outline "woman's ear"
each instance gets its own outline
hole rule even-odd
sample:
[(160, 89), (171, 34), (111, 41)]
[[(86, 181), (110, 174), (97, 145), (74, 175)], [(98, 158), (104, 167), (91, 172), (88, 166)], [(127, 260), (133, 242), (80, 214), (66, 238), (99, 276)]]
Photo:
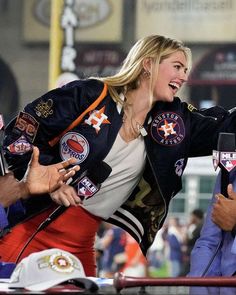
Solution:
[(142, 65), (143, 63), (143, 67), (144, 71), (149, 72), (151, 72), (151, 58), (146, 58), (144, 59)]

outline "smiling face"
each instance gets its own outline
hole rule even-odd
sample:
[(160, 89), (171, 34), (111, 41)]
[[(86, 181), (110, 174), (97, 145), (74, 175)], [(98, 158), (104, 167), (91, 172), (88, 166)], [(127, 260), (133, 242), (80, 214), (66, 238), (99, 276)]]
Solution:
[(187, 71), (188, 71), (187, 64), (187, 60), (185, 54), (181, 51), (177, 51), (170, 55), (165, 59), (163, 59), (159, 65), (158, 73), (153, 90), (153, 96), (154, 101), (159, 101), (172, 102), (174, 97), (183, 84), (183, 83), (187, 81), (188, 76)]

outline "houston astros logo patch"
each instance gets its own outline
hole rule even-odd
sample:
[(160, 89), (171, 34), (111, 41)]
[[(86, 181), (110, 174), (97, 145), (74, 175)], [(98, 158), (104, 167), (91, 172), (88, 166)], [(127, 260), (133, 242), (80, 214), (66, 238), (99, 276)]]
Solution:
[(80, 134), (75, 132), (68, 132), (61, 138), (60, 145), (60, 151), (61, 157), (64, 161), (72, 157), (76, 158), (78, 162), (76, 163), (78, 164), (84, 161), (87, 157), (89, 153), (89, 144), (86, 138)]
[(84, 121), (86, 124), (91, 125), (95, 129), (97, 133), (99, 132), (101, 128), (100, 126), (103, 124), (110, 124), (110, 120), (109, 122), (107, 115), (104, 114), (105, 110), (105, 106), (99, 110), (95, 110), (91, 112), (89, 118)]
[(165, 112), (157, 115), (152, 122), (151, 127), (151, 135), (156, 142), (162, 145), (169, 146), (177, 145), (178, 144), (184, 139), (185, 135), (185, 129), (184, 124), (182, 119), (178, 114), (171, 112)]

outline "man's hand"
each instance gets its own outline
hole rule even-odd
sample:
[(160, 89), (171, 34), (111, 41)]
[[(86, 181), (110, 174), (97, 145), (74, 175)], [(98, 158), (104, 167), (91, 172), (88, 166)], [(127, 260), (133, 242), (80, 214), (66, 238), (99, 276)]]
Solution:
[(39, 164), (39, 150), (37, 147), (33, 147), (33, 152), (32, 157), (27, 170), (24, 180), (27, 189), (30, 194), (40, 194), (53, 192), (57, 189), (71, 177), (81, 168), (77, 165), (70, 169), (66, 170), (67, 167), (76, 163), (76, 159), (72, 158), (65, 161), (59, 163), (46, 166)]
[(236, 224), (236, 192), (233, 191), (233, 187), (232, 184), (229, 184), (227, 190), (229, 198), (225, 198), (222, 194), (218, 194), (215, 196), (216, 200), (216, 201), (213, 206), (212, 215), (212, 221), (222, 229), (226, 231), (231, 231)]

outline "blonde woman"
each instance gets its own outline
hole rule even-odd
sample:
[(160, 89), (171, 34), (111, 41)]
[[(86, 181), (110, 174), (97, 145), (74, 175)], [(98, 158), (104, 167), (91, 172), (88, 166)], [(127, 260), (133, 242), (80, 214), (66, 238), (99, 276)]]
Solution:
[[(43, 95), (26, 106), (24, 112), (36, 126), (32, 137), (25, 137), (40, 149), (42, 163), (47, 164), (73, 156), (77, 159), (81, 174), (95, 171), (100, 162), (104, 160), (113, 170), (98, 190), (98, 185), (89, 183), (81, 195), (81, 181), (73, 186), (65, 184), (49, 196), (53, 201), (51, 207), (14, 227), (11, 234), (4, 237), (0, 246), (0, 252), (4, 261), (14, 261), (25, 243), (41, 221), (45, 219), (55, 207), (55, 203), (68, 206), (67, 210), (34, 238), (22, 254), (22, 258), (33, 252), (49, 248), (59, 247), (74, 254), (82, 261), (87, 275), (92, 276), (96, 275), (94, 248), (95, 234), (102, 220), (110, 222), (123, 228), (135, 238), (144, 254), (153, 242), (157, 232), (162, 226), (167, 215), (169, 202), (181, 190), (181, 178), (189, 156), (198, 156), (209, 155), (216, 146), (219, 131), (236, 132), (236, 112), (230, 112), (218, 107), (200, 111), (180, 100), (176, 95), (188, 78), (191, 62), (191, 52), (182, 42), (158, 35), (151, 35), (140, 40), (132, 47), (118, 73), (113, 76), (102, 78), (93, 77), (85, 80), (77, 80)], [(18, 153), (10, 153), (10, 147), (17, 144), (18, 137), (22, 134), (17, 123), (22, 116), (20, 112), (19, 117), (9, 124), (5, 144), (8, 149), (8, 160), (20, 175), (22, 168), (17, 166)], [(20, 156), (27, 158), (27, 153)], [(37, 207), (38, 213), (42, 204)]]

